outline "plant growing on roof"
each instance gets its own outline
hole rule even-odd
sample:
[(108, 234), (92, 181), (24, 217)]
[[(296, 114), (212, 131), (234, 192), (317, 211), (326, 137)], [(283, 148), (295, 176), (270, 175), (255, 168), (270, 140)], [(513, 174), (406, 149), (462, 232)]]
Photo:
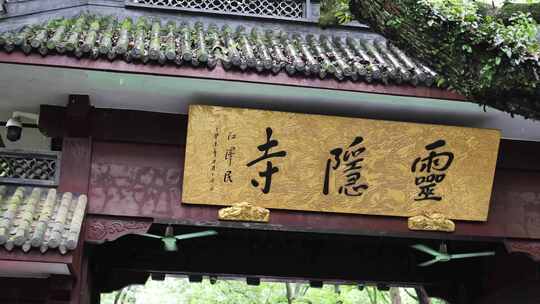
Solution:
[(228, 58), (229, 61), (235, 66), (240, 66), (241, 62), (241, 57), (237, 47), (238, 47), (238, 45), (235, 40), (234, 37), (232, 29), (228, 24), (225, 24), (222, 28), (223, 38), (224, 43), (225, 41), (226, 50), (226, 54)]
[(165, 40), (165, 56), (167, 59), (172, 61), (176, 59), (176, 48), (177, 50), (176, 40), (177, 32), (176, 27), (176, 23), (173, 21), (168, 21), (166, 25), (166, 30), (165, 28), (166, 33)]
[(78, 48), (82, 38), (83, 33), (87, 26), (87, 20), (88, 16), (85, 14), (81, 14), (76, 20), (71, 28), (66, 40), (65, 43), (57, 47), (57, 49), (61, 54), (66, 50), (71, 52)]
[(319, 72), (319, 76), (321, 79), (325, 78), (328, 73), (335, 74), (336, 70), (335, 67), (327, 56), (323, 48), (321, 47), (320, 40), (316, 38), (316, 36), (310, 33), (306, 38), (311, 48), (314, 52), (315, 56), (319, 60), (321, 67)]
[(189, 62), (191, 61), (193, 56), (192, 51), (192, 44), (191, 31), (188, 23), (184, 21), (181, 25), (180, 29), (182, 46), (181, 50), (182, 54), (182, 59), (185, 61)]
[(266, 32), (266, 38), (270, 46), (272, 56), (274, 59), (272, 69), (271, 71), (276, 74), (287, 64), (287, 60), (282, 51), (280, 42), (279, 37), (279, 32), (269, 29)]
[(238, 45), (241, 52), (241, 53), (245, 59), (246, 63), (246, 68), (249, 67), (255, 67), (256, 63), (254, 52), (250, 41), (247, 36), (245, 27), (243, 26), (238, 26), (236, 32), (236, 40), (238, 41)]
[(136, 22), (135, 29), (134, 39), (133, 44), (133, 49), (131, 50), (131, 54), (133, 58), (142, 60), (145, 64), (148, 60), (148, 52), (146, 49), (146, 45), (147, 35), (149, 28), (148, 20), (144, 17), (139, 17)]
[(224, 47), (222, 46), (218, 28), (216, 24), (211, 24), (209, 25), (206, 37), (209, 48), (211, 53), (211, 57), (209, 59), (210, 67), (214, 67), (218, 61), (221, 61), (224, 68), (226, 69), (230, 68), (230, 62), (228, 62), (227, 58), (223, 55), (223, 51)]
[(25, 26), (16, 36), (15, 34), (14, 43), (16, 46), (20, 46), (23, 51), (23, 52), (27, 54), (31, 52), (32, 48), (30, 42), (29, 44), (29, 39), (33, 34), (34, 30), (34, 26)]
[(101, 40), (99, 42), (99, 54), (106, 55), (109, 60), (113, 60), (116, 56), (116, 53), (112, 46), (113, 44), (113, 39), (115, 35), (116, 29), (118, 25), (117, 20), (111, 16), (106, 16), (108, 17), (104, 17), (102, 22), (104, 30), (101, 36)]
[(122, 20), (119, 33), (118, 38), (116, 45), (115, 53), (122, 55), (126, 53), (127, 53), (130, 43), (132, 27), (132, 19), (130, 18), (126, 18)]
[(256, 64), (258, 70), (262, 71), (263, 69), (268, 70), (272, 68), (272, 58), (268, 49), (264, 36), (258, 28), (254, 27), (251, 31), (251, 37), (254, 42), (259, 59)]
[(194, 35), (195, 43), (195, 45), (197, 50), (196, 55), (197, 65), (199, 62), (206, 63), (208, 60), (208, 56), (209, 58), (205, 35), (204, 26), (202, 22), (199, 21), (195, 23)]
[(305, 69), (305, 64), (297, 50), (293, 40), (290, 39), (289, 34), (285, 32), (281, 32), (281, 39), (282, 43), (285, 47), (285, 50), (288, 58), (286, 66), (286, 71), (291, 75), (297, 71), (302, 73)]
[[(72, 19), (68, 18), (63, 18), (58, 21), (58, 25), (53, 35), (47, 42), (47, 47), (50, 51), (51, 50), (57, 49), (64, 39), (65, 35), (67, 34), (71, 27), (73, 23), (72, 24)], [(59, 50), (56, 51), (60, 52)]]
[(164, 62), (165, 57), (161, 60), (160, 60), (161, 54), (162, 56), (161, 43), (161, 35), (162, 31), (161, 24), (159, 20), (160, 19), (155, 18), (152, 22), (151, 28), (149, 48), (149, 56), (150, 60), (154, 60), (155, 61), (159, 60), (161, 61), (159, 62)]
[[(30, 45), (31, 47), (38, 50), (41, 55), (46, 55), (49, 49), (47, 47), (46, 42), (49, 38), (49, 34), (53, 31), (53, 29), (57, 27), (59, 19), (55, 19), (48, 21), (45, 25), (41, 26), (37, 26), (33, 27), (33, 37), (31, 34)], [(30, 51), (27, 44), (23, 42), (23, 46), (28, 47), (27, 51)], [(28, 38), (30, 37), (25, 37)]]

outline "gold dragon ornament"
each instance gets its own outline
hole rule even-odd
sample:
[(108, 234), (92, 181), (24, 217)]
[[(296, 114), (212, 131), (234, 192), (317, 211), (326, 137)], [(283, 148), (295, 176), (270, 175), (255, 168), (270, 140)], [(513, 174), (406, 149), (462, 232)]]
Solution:
[(455, 230), (455, 226), (454, 222), (449, 219), (444, 215), (439, 213), (434, 213), (430, 214), (427, 214), (415, 216), (408, 219), (408, 228), (411, 230), (433, 231), (454, 232)]
[(218, 213), (219, 220), (236, 221), (264, 222), (266, 223), (269, 222), (270, 212), (269, 210), (264, 208), (252, 205), (246, 202), (242, 202), (240, 203), (234, 204), (230, 207), (220, 209)]

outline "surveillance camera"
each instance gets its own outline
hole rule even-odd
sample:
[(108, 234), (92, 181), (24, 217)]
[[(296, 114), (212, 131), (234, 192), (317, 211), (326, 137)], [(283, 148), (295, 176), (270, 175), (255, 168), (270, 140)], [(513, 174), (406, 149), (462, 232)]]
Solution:
[(7, 136), (8, 140), (13, 141), (18, 141), (21, 137), (23, 127), (22, 120), (23, 119), (29, 120), (37, 125), (39, 121), (39, 114), (30, 113), (15, 111), (10, 119), (6, 123), (7, 132)]
[(10, 118), (6, 124), (7, 132), (7, 136), (8, 140), (13, 141), (18, 141), (21, 137), (23, 126), (21, 121), (16, 117), (14, 118)]

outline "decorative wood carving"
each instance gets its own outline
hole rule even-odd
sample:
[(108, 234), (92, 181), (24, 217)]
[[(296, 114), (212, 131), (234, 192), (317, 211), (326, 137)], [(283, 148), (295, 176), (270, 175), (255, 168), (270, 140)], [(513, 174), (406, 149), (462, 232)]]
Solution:
[(92, 167), (90, 199), (91, 204), (88, 212), (115, 215), (130, 215), (134, 213), (139, 216), (158, 217), (167, 217), (173, 214), (173, 208), (180, 206), (181, 174), (181, 164), (177, 164), (177, 168), (162, 168), (155, 166), (132, 166), (121, 164), (93, 163)]
[(454, 222), (450, 220), (443, 214), (434, 213), (432, 214), (427, 214), (415, 216), (408, 219), (408, 228), (411, 230), (436, 231), (451, 232), (455, 232), (455, 226)]
[(540, 241), (526, 240), (505, 240), (504, 243), (506, 248), (509, 253), (519, 252), (527, 254), (532, 260), (536, 262), (540, 262)]
[(263, 222), (269, 222), (270, 212), (269, 210), (264, 208), (252, 205), (246, 202), (242, 202), (227, 208), (223, 208), (219, 210), (218, 214), (220, 220), (240, 221)]
[(85, 238), (86, 242), (96, 243), (100, 244), (106, 241), (113, 241), (125, 235), (130, 234), (146, 233), (152, 224), (152, 219), (139, 219), (108, 217), (101, 217), (89, 216), (86, 221)]

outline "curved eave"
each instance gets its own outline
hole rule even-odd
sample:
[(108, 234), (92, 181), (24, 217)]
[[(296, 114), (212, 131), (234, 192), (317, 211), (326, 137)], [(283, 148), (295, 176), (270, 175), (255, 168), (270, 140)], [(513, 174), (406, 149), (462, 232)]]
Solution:
[(401, 85), (344, 81), (339, 81), (335, 79), (329, 79), (307, 78), (299, 76), (290, 76), (284, 73), (276, 75), (269, 75), (223, 69), (220, 65), (211, 70), (204, 68), (197, 68), (186, 66), (179, 68), (175, 66), (163, 66), (156, 64), (134, 64), (121, 61), (93, 60), (86, 58), (79, 59), (74, 57), (60, 56), (48, 56), (44, 57), (37, 54), (26, 55), (20, 52), (8, 53), (0, 52), (0, 63), (6, 63), (28, 65), (83, 69), (89, 70), (165, 76), (195, 78), (265, 84), (283, 85), (297, 87), (327, 89), (334, 90), (392, 95), (412, 97), (430, 98), (463, 101), (467, 100), (464, 96), (448, 90), (428, 87), (417, 87), (410, 85)]

